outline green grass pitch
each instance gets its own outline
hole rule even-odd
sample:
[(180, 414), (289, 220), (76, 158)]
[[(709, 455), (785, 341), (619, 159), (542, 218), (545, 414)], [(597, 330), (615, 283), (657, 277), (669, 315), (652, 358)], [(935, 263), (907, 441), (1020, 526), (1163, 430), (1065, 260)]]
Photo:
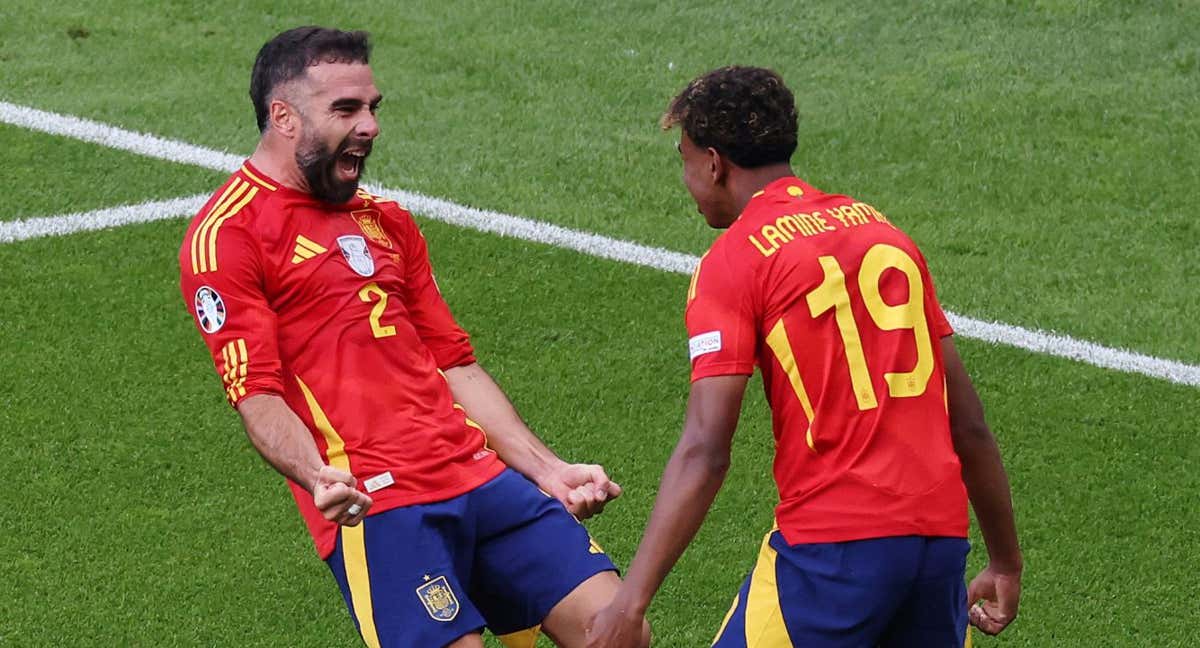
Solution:
[[(1194, 364), (1200, 363), (1200, 232), (1192, 207), (1200, 181), (1200, 7), (1194, 3), (1045, 0), (811, 3), (358, 2), (333, 12), (327, 3), (253, 0), (163, 3), (8, 0), (0, 8), (0, 101), (84, 117), (230, 152), (249, 153), (257, 137), (247, 93), (249, 67), (260, 44), (282, 28), (313, 23), (372, 31), (376, 80), (385, 97), (369, 182), (697, 255), (712, 241), (681, 184), (674, 137), (655, 125), (668, 99), (694, 75), (721, 64), (742, 63), (776, 67), (796, 92), (802, 125), (795, 168), (814, 185), (870, 200), (917, 240), (930, 260), (944, 306), (960, 314), (1046, 330)], [(331, 577), (316, 557), (285, 487), (245, 439), (177, 292), (176, 252), (186, 223), (176, 220), (0, 245), (0, 426), (12, 479), (0, 496), (0, 646), (334, 646), (358, 641)], [(976, 636), (976, 646), (1190, 646), (1196, 633), (1194, 574), (1200, 566), (1200, 456), (1195, 388), (970, 340), (960, 340), (1009, 468), (1027, 565), (1021, 618), (998, 640)], [(687, 367), (681, 308), (688, 278), (422, 220), (442, 287), (480, 354), (533, 427), (566, 458), (604, 463), (627, 492), (588, 528), (621, 567), (631, 559), (683, 416)], [(660, 647), (707, 646), (771, 521), (770, 427), (757, 379), (746, 404), (729, 479), (704, 528), (649, 610)], [(0, 124), (0, 222), (210, 192), (224, 175)]]

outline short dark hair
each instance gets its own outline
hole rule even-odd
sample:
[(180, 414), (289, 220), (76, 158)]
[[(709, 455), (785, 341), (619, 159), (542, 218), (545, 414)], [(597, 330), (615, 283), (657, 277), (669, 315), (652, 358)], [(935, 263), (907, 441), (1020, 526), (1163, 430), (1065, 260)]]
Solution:
[(664, 130), (679, 124), (690, 140), (700, 147), (711, 147), (741, 167), (750, 168), (789, 161), (797, 146), (797, 114), (793, 95), (776, 72), (765, 68), (730, 66), (710, 71), (694, 79), (673, 100), (659, 122)]
[(308, 67), (322, 63), (368, 63), (370, 46), (367, 31), (344, 31), (314, 26), (303, 26), (282, 32), (263, 45), (259, 51), (253, 67), (250, 88), (250, 96), (254, 106), (259, 130), (265, 132), (268, 122), (271, 96), (276, 88), (305, 74)]

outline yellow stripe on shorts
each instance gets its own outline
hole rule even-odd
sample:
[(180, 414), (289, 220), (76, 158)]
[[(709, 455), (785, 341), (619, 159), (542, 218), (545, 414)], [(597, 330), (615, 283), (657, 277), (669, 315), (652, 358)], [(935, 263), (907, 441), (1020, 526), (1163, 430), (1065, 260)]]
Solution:
[(498, 635), (497, 638), (508, 648), (535, 648), (540, 632), (541, 625), (537, 625), (530, 628), (503, 635)]
[(776, 575), (776, 563), (777, 553), (769, 544), (772, 532), (764, 537), (757, 562), (754, 568), (747, 598), (745, 621), (746, 648), (775, 648), (792, 645), (785, 625), (779, 600)]

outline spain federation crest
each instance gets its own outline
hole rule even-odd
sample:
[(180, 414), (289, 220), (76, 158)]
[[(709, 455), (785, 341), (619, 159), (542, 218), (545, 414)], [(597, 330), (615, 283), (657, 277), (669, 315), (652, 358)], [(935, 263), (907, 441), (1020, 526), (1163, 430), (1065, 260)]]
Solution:
[(358, 235), (346, 235), (338, 237), (337, 242), (350, 267), (358, 274), (365, 277), (371, 277), (375, 272), (375, 264), (365, 239)]
[(459, 603), (445, 576), (439, 576), (426, 582), (415, 590), (430, 616), (436, 621), (447, 622), (455, 620), (460, 608)]
[(226, 321), (226, 308), (221, 297), (215, 290), (208, 286), (202, 286), (197, 290), (194, 300), (195, 313), (200, 327), (205, 333), (212, 334), (219, 330)]
[(394, 246), (380, 224), (380, 213), (373, 209), (351, 211), (351, 216), (358, 224), (366, 237), (372, 241), (380, 245), (390, 249)]

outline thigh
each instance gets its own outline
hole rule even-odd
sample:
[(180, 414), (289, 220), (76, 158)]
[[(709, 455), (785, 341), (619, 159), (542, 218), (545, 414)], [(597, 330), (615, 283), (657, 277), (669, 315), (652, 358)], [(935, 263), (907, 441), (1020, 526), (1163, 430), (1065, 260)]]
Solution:
[[(548, 621), (566, 631), (569, 624), (564, 619), (606, 593), (611, 598), (612, 583), (617, 581), (613, 563), (589, 535), (586, 529), (556, 500), (544, 494), (520, 474), (510, 470), (472, 494), (472, 506), (476, 508), (478, 537), (469, 594), (490, 628), (496, 635), (513, 635)], [(551, 620), (550, 613), (585, 583), (589, 583)], [(611, 571), (613, 576), (590, 582), (593, 577)]]
[(336, 548), (327, 561), (359, 632), (367, 645), (384, 647), (472, 645), (484, 625), (483, 616), (466, 596), (467, 590), (455, 567), (461, 551), (454, 529), (462, 504), (451, 500), (443, 503), (399, 508), (368, 516), (358, 527), (341, 527)]
[(968, 540), (957, 538), (927, 538), (919, 572), (911, 590), (880, 643), (884, 648), (962, 648), (966, 643), (968, 623), (965, 578), (965, 567), (969, 546)]

